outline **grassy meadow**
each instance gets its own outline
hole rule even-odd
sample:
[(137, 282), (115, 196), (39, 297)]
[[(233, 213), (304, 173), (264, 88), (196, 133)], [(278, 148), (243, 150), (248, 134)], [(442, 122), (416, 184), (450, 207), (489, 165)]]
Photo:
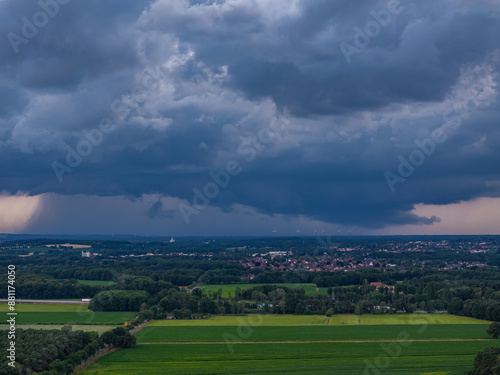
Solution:
[[(15, 308), (15, 312), (19, 313), (22, 312), (89, 312), (88, 305), (74, 304), (45, 304), (23, 303), (16, 303)], [(0, 312), (9, 312), (9, 306), (5, 303), (0, 303)]]
[[(72, 331), (76, 331), (80, 330), (88, 332), (97, 332), (101, 334), (109, 330), (122, 325), (72, 325)], [(61, 329), (64, 325), (44, 325), (34, 324), (30, 325), (24, 324), (19, 324), (15, 326), (18, 329), (40, 329), (44, 330), (57, 329)], [(9, 329), (9, 326), (5, 324), (0, 324), (0, 330), (5, 330)]]
[[(255, 326), (259, 325), (264, 326), (283, 326), (326, 325), (327, 319), (324, 315), (264, 315), (253, 314), (245, 316), (213, 316), (209, 319), (191, 320), (156, 320), (148, 326), (231, 326), (248, 325)], [(490, 324), (491, 322), (472, 318), (443, 314), (417, 314), (373, 315), (363, 315), (359, 316), (359, 322), (357, 315), (340, 314), (332, 316), (329, 321), (328, 325), (397, 325), (408, 324), (412, 325), (431, 324)]]
[(136, 312), (90, 312), (92, 311), (80, 312), (27, 312), (19, 313), (16, 317), (16, 322), (19, 324), (87, 324), (96, 325), (100, 324), (109, 325), (118, 325), (122, 324), (126, 321), (132, 320), (137, 314)]
[(228, 299), (229, 295), (234, 296), (237, 287), (239, 287), (242, 291), (248, 289), (258, 286), (267, 285), (274, 285), (292, 288), (300, 287), (305, 289), (305, 295), (311, 296), (317, 294), (327, 295), (327, 288), (319, 288), (314, 284), (284, 283), (279, 283), (275, 284), (234, 284), (212, 285), (204, 285), (200, 287), (201, 290), (206, 291), (210, 291), (216, 293), (220, 288), (222, 291), (222, 297)]
[[(88, 309), (88, 305), (64, 304), (43, 304), (17, 303), (15, 308), (17, 324), (25, 325), (48, 324), (54, 325), (65, 324), (96, 325), (121, 325), (126, 321), (132, 320), (137, 314), (137, 312), (94, 312)], [(8, 312), (8, 306), (5, 302), (0, 305), (0, 312)]]
[(90, 280), (78, 280), (77, 282), (80, 284), (84, 285), (93, 286), (107, 286), (116, 285), (117, 283), (113, 281), (108, 281)]
[[(397, 324), (456, 324), (460, 325), (465, 324), (490, 324), (490, 321), (476, 319), (474, 318), (460, 316), (445, 314), (397, 314), (393, 315), (360, 315), (360, 325), (373, 325), (386, 324), (390, 325)], [(335, 321), (334, 317), (331, 318)]]
[(207, 319), (185, 320), (157, 320), (149, 324), (155, 326), (237, 326), (243, 324), (256, 325), (273, 326), (277, 325), (282, 326), (291, 326), (295, 325), (299, 326), (306, 325), (325, 325), (327, 318), (323, 315), (268, 315), (250, 314), (252, 315), (240, 316), (225, 316), (217, 315)]

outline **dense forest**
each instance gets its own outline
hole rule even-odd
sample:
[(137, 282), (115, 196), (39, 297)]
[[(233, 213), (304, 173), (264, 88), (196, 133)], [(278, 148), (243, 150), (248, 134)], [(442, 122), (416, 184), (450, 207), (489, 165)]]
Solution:
[[(72, 331), (70, 326), (60, 330), (18, 329), (16, 343), (16, 362), (17, 364), (15, 368), (10, 367), (5, 360), (0, 363), (0, 374), (28, 374), (32, 372), (40, 373), (46, 375), (58, 374), (64, 371), (71, 370), (77, 365), (100, 349), (104, 347), (104, 342), (99, 338), (97, 333), (92, 332)], [(8, 353), (9, 343), (7, 340), (0, 340), (0, 350), (4, 353)]]
[[(112, 346), (114, 347), (129, 348), (135, 344), (136, 340), (128, 331), (121, 327), (105, 332), (100, 336), (94, 332), (72, 331), (72, 326), (68, 325), (59, 330), (18, 329), (16, 333), (15, 360), (15, 366), (10, 366), (8, 361), (0, 362), (0, 374), (11, 375), (28, 375), (34, 373), (42, 375), (54, 375), (71, 374), (76, 367), (81, 364), (104, 348)], [(0, 342), (0, 350), (8, 355), (9, 351), (9, 341), (3, 338)], [(132, 326), (136, 325), (140, 321), (136, 320)]]

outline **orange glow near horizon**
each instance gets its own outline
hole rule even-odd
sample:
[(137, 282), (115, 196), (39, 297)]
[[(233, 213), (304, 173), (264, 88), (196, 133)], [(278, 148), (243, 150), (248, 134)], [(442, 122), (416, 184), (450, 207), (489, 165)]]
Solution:
[(13, 195), (9, 195), (4, 193), (0, 193), (0, 232), (7, 233), (22, 233), (27, 228), (31, 221), (35, 219), (40, 211), (42, 205), (43, 195), (33, 196), (29, 196), (21, 194)]

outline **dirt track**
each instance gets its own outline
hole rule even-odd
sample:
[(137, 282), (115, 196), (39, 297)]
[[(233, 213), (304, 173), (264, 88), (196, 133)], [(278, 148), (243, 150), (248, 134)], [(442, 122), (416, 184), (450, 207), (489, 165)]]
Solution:
[(394, 339), (392, 340), (331, 340), (309, 341), (276, 341), (240, 342), (172, 342), (141, 342), (136, 345), (163, 345), (168, 344), (172, 345), (187, 344), (255, 344), (264, 344), (293, 343), (301, 344), (310, 343), (373, 343), (396, 342), (440, 342), (463, 341), (497, 341), (493, 339), (427, 339), (405, 340), (400, 340)]

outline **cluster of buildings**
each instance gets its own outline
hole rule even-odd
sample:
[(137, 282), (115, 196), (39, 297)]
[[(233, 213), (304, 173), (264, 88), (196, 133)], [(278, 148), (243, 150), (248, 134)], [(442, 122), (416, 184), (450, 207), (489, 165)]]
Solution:
[[(249, 254), (238, 262), (247, 269), (298, 271), (314, 271), (319, 272), (352, 271), (365, 268), (384, 269), (395, 269), (404, 271), (408, 269), (430, 269), (441, 270), (464, 269), (474, 267), (485, 267), (488, 263), (483, 259), (477, 260), (478, 257), (468, 256), (466, 254), (476, 254), (481, 256), (493, 251), (498, 251), (499, 247), (495, 240), (489, 241), (442, 241), (423, 241), (391, 242), (383, 243), (375, 247), (372, 242), (366, 246), (361, 243), (354, 244), (349, 246), (327, 246), (315, 251), (314, 255), (296, 255), (305, 252), (282, 251), (269, 251), (265, 253), (257, 253)], [(427, 260), (430, 253), (443, 253), (442, 260)], [(453, 255), (462, 253), (462, 257)], [(405, 254), (397, 256), (392, 254)]]
[(101, 256), (103, 254), (97, 253), (92, 253), (89, 251), (82, 251), (81, 254), (82, 258), (93, 258), (97, 256)]

